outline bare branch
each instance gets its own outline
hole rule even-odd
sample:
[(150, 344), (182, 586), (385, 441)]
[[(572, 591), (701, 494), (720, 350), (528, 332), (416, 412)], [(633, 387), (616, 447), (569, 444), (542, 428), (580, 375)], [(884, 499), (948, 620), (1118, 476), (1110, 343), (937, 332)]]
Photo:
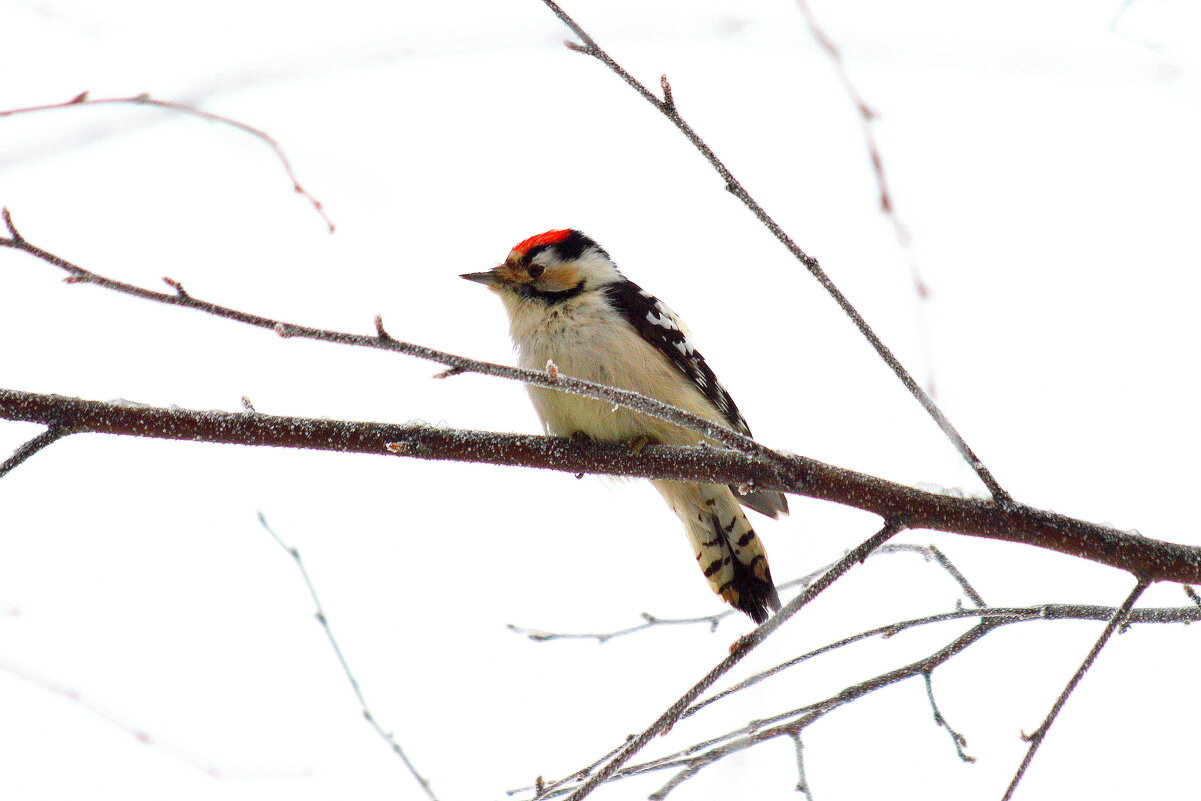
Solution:
[(982, 597), (968, 581), (958, 569), (937, 547), (931, 545), (927, 548), (937, 562), (954, 578), (971, 601), (978, 607), (986, 606), (985, 602)]
[(196, 117), (235, 128), (252, 135), (267, 144), (273, 151), (283, 167), (294, 191), (304, 197), (321, 217), (331, 234), (335, 232), (335, 225), (325, 211), (321, 202), (301, 185), (288, 158), (277, 141), (264, 131), (235, 119), (202, 110), (184, 103), (154, 99), (147, 92), (135, 96), (91, 99), (86, 91), (65, 102), (5, 110), (0, 110), (0, 117), (86, 106), (109, 105), (134, 105), (155, 107)]
[(815, 258), (802, 250), (746, 190), (704, 141), (682, 117), (672, 102), (662, 101), (620, 65), (571, 17), (553, 0), (542, 1), (585, 45), (570, 48), (596, 58), (667, 117), (708, 161), (721, 177), (728, 191), (735, 195), (814, 277), (851, 320), (880, 356), (933, 419), (980, 478), (998, 504), (1010, 503), (1011, 499), (936, 404), (915, 380), (826, 273)]
[(804, 592), (785, 605), (778, 613), (733, 645), (730, 654), (661, 715), (652, 725), (628, 742), (616, 755), (597, 770), (569, 796), (570, 801), (579, 801), (584, 798), (627, 762), (655, 737), (669, 729), (703, 692), (750, 653), (762, 642), (857, 563), (861, 563), (873, 551), (906, 526), (898, 520), (887, 520), (881, 530), (855, 548)]
[(794, 732), (789, 735), (793, 741), (795, 750), (798, 778), (795, 788), (798, 792), (802, 793), (807, 801), (813, 801), (812, 792), (805, 773), (803, 755), (803, 744), (801, 736), (799, 732)]
[(0, 464), (0, 478), (2, 478), (19, 465), (41, 450), (72, 432), (68, 427), (51, 423), (48, 428), (19, 447), (10, 457)]
[[(947, 646), (924, 659), (856, 684), (826, 699), (752, 721), (740, 728), (688, 746), (682, 750), (627, 767), (613, 775), (610, 781), (662, 770), (685, 769), (699, 761), (698, 770), (725, 756), (781, 736), (794, 736), (832, 710), (891, 684), (920, 675), (925, 676), (992, 630), (1011, 624), (1044, 620), (1087, 620), (1110, 621), (1118, 611), (1111, 607), (1062, 604), (1047, 604), (1032, 607), (965, 609), (904, 621), (866, 631), (815, 650), (758, 675), (691, 707), (683, 717), (688, 717), (702, 708), (788, 666), (853, 642), (877, 636), (889, 636), (907, 628), (975, 617), (980, 622)], [(1132, 624), (1190, 623), (1201, 620), (1201, 608), (1185, 607), (1134, 609), (1125, 620)], [(546, 786), (548, 793), (536, 797), (547, 798), (565, 795), (571, 790), (565, 786), (582, 781), (596, 765)], [(961, 737), (951, 733), (957, 743)]]
[(642, 612), (643, 623), (623, 629), (610, 632), (592, 633), (566, 633), (550, 632), (522, 627), (512, 624), (506, 625), (509, 630), (536, 642), (545, 642), (557, 640), (578, 639), (593, 640), (602, 645), (613, 639), (653, 628), (666, 626), (707, 624), (711, 632), (715, 631), (721, 622), (736, 609), (703, 617), (683, 618), (663, 618)]
[(910, 528), (923, 528), (1036, 546), (1107, 565), (1159, 581), (1201, 584), (1201, 547), (1166, 542), (1028, 506), (1001, 506), (989, 500), (931, 493), (798, 455), (781, 456), (782, 467), (767, 465), (753, 456), (723, 449), (648, 445), (637, 455), (623, 443), (592, 441), (578, 442), (552, 437), (257, 414), (243, 412), (195, 411), (93, 401), (0, 388), (0, 419), (69, 426), (74, 433), (90, 432), (156, 438), (375, 454), (395, 453), (415, 458), (533, 467), (572, 473), (591, 473), (721, 484), (753, 483), (761, 489), (803, 495), (905, 520)]
[[(682, 618), (665, 618), (642, 612), (643, 623), (614, 631), (573, 633), (554, 632), (508, 624), (507, 629), (537, 642), (589, 639), (602, 644), (613, 639), (665, 626), (690, 625), (706, 625), (711, 633), (716, 631), (721, 622), (735, 614), (737, 610), (727, 609), (711, 615)], [(933, 559), (964, 587), (971, 588), (956, 567), (935, 547), (904, 543), (888, 543), (873, 551), (869, 558), (890, 554), (907, 553), (917, 553), (928, 560)], [(835, 563), (831, 562), (805, 575), (776, 584), (777, 590), (781, 592), (794, 587), (807, 587), (817, 578), (833, 567)], [(978, 605), (984, 607), (982, 600)]]
[[(741, 728), (688, 746), (679, 751), (627, 767), (616, 773), (610, 781), (662, 770), (682, 769), (697, 759), (712, 760), (759, 744), (772, 737), (797, 734), (827, 712), (878, 689), (910, 677), (931, 674), (935, 668), (962, 650), (965, 636), (970, 643), (980, 639), (979, 625), (957, 640), (962, 648), (947, 648), (902, 669), (862, 682), (830, 698), (750, 722)], [(797, 657), (736, 685), (691, 707), (684, 717), (690, 717), (701, 709), (791, 665), (854, 642), (881, 636), (891, 636), (910, 628), (976, 617), (991, 630), (1012, 624), (1040, 621), (1081, 620), (1109, 621), (1118, 610), (1109, 606), (1070, 604), (1043, 604), (1036, 606), (1012, 606), (1008, 608), (963, 609), (900, 621), (861, 632)], [(1130, 624), (1201, 622), (1201, 609), (1191, 605), (1131, 610), (1127, 619)], [(569, 794), (567, 785), (583, 781), (608, 755), (593, 764), (555, 782), (543, 784), (544, 793), (536, 794), (537, 800)], [(756, 736), (772, 725), (777, 727), (770, 736)], [(509, 796), (534, 789), (527, 787), (509, 791)], [(722, 745), (721, 753), (705, 750)], [(792, 729), (782, 724), (790, 721), (796, 724)]]
[[(114, 729), (122, 732), (138, 743), (174, 758), (211, 778), (232, 778), (222, 768), (186, 747), (172, 742), (158, 733), (128, 719), (102, 702), (92, 698), (81, 688), (50, 678), (10, 662), (5, 657), (0, 657), (0, 671), (56, 696), (86, 712)], [(51, 724), (42, 721), (43, 730), (49, 733)]]
[[(955, 610), (891, 623), (856, 633), (794, 657), (772, 667), (754, 674), (722, 691), (697, 703), (684, 714), (682, 718), (692, 717), (702, 709), (744, 690), (799, 664), (854, 643), (877, 637), (892, 637), (908, 629), (962, 619), (992, 620), (998, 625), (1034, 621), (1083, 620), (1109, 621), (1117, 610), (1111, 607), (1067, 604), (1045, 604), (1040, 606), (1017, 607), (987, 607)], [(1186, 623), (1201, 621), (1201, 609), (1194, 610), (1187, 606), (1136, 610), (1126, 619), (1131, 623)]]
[[(847, 687), (829, 698), (762, 719), (754, 720), (738, 729), (690, 746), (672, 754), (632, 766), (609, 776), (605, 780), (624, 779), (647, 772), (677, 768), (683, 771), (665, 789), (671, 789), (703, 768), (733, 753), (751, 748), (775, 738), (798, 734), (831, 711), (880, 689), (929, 671), (961, 652), (1007, 621), (999, 618), (987, 618), (929, 656), (910, 664)], [(537, 798), (542, 799), (573, 793), (568, 797), (572, 800), (589, 792), (598, 774), (593, 774), (591, 778), (572, 791), (566, 787)], [(572, 776), (579, 777), (584, 774), (581, 770)]]
[(1069, 697), (1118, 627), (1125, 624), (1135, 603), (1151, 583), (1150, 578), (1140, 577), (1131, 593), (1113, 615), (1090, 651), (1055, 702), (1043, 723), (1031, 734), (1025, 737), (1030, 744), (1026, 754), (1004, 795), (1002, 801), (1009, 801), (1050, 728)]
[(0, 246), (24, 252), (66, 271), (69, 283), (86, 283), (138, 298), (192, 309), (252, 326), (269, 329), (284, 338), (299, 338), (396, 352), (444, 364), (460, 372), (469, 372), (517, 381), (602, 400), (666, 421), (701, 434), (718, 443), (752, 455), (770, 464), (785, 467), (788, 460), (777, 452), (738, 432), (639, 393), (560, 375), (553, 379), (547, 372), (528, 370), (480, 361), (393, 339), (382, 328), (382, 320), (376, 317), (376, 337), (309, 327), (241, 311), (198, 299), (184, 292), (178, 282), (169, 282), (178, 290), (171, 294), (156, 292), (99, 275), (34, 245), (19, 235), (7, 210), (2, 215), (11, 234), (10, 238), (0, 238)]
[(913, 257), (909, 232), (898, 213), (886, 176), (883, 157), (875, 133), (875, 125), (878, 115), (867, 102), (852, 80), (840, 50), (820, 26), (807, 0), (797, 0), (798, 6), (814, 39), (827, 57), (842, 87), (856, 108), (866, 148), (876, 182), (880, 210), (892, 224), (898, 246), (906, 259), (917, 300), (917, 320), (923, 355), (926, 366), (926, 389), (933, 398), (937, 395), (933, 369), (926, 310), (931, 293)]
[(967, 744), (966, 738), (956, 730), (952, 728), (941, 712), (934, 697), (932, 682), (932, 670), (922, 674), (924, 681), (927, 697), (931, 707), (935, 724), (946, 729), (951, 738), (958, 757), (964, 762), (972, 763), (976, 761), (975, 757), (966, 754), (964, 750)]
[(262, 512), (258, 512), (258, 520), (260, 524), (283, 550), (292, 558), (307, 588), (316, 611), (315, 617), (325, 633), (331, 647), (360, 705), (361, 711), (366, 720), (403, 763), (431, 801), (438, 801), (428, 780), (422, 776), (392, 733), (384, 730), (372, 713), (356, 677), (345, 657), (330, 625), (315, 586), (303, 562), (298, 549), (286, 543), (269, 524)]

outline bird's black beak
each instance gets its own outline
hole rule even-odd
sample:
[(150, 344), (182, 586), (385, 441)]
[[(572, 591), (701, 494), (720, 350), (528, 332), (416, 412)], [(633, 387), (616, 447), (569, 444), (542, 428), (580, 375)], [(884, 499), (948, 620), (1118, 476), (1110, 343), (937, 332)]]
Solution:
[(464, 279), (489, 286), (495, 285), (496, 281), (496, 274), (492, 271), (462, 274), (460, 277)]

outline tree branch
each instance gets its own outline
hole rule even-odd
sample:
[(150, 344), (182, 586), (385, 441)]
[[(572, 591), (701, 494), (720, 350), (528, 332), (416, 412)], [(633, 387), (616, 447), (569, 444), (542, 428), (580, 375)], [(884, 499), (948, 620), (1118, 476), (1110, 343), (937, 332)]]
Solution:
[(639, 393), (566, 376), (485, 362), (394, 339), (385, 331), (379, 315), (375, 319), (376, 336), (371, 336), (314, 328), (254, 314), (198, 299), (188, 293), (180, 282), (168, 277), (162, 280), (175, 291), (171, 293), (157, 292), (102, 276), (70, 262), (29, 242), (16, 229), (7, 208), (0, 213), (10, 234), (10, 238), (0, 238), (0, 246), (26, 253), (67, 272), (67, 283), (86, 283), (123, 294), (169, 305), (180, 306), (256, 327), (272, 330), (283, 338), (302, 338), (345, 345), (391, 351), (444, 364), (451, 368), (439, 376), (474, 373), (516, 381), (601, 400), (655, 417), (701, 434), (718, 443), (755, 456), (767, 462), (784, 466), (787, 460), (779, 453), (738, 432)]
[(10, 457), (0, 464), (0, 479), (16, 467), (41, 450), (72, 432), (69, 429), (57, 423), (51, 422), (48, 428), (19, 447)]
[(74, 431), (183, 440), (379, 454), (392, 453), (414, 458), (535, 467), (573, 473), (594, 473), (712, 483), (739, 483), (837, 502), (887, 517), (902, 516), (914, 528), (928, 528), (1034, 545), (1074, 555), (1133, 572), (1146, 569), (1155, 579), (1192, 583), (1201, 582), (1201, 548), (1162, 542), (1030, 507), (1001, 508), (989, 501), (930, 493), (800, 456), (787, 455), (783, 469), (768, 466), (746, 455), (720, 449), (649, 445), (638, 455), (620, 443), (570, 441), (552, 437), (436, 428), (420, 425), (403, 425), (275, 416), (245, 412), (195, 411), (93, 401), (0, 389), (0, 418), (47, 424), (60, 420)]
[(334, 633), (313, 581), (297, 548), (286, 543), (270, 525), (263, 514), (258, 512), (258, 522), (275, 541), (292, 559), (308, 591), (315, 609), (315, 617), (323, 630), (360, 706), (360, 710), (365, 720), (388, 745), (395, 755), (400, 759), (414, 779), (419, 784), (430, 801), (438, 801), (430, 783), (419, 771), (393, 734), (384, 729), (373, 714), (355, 674), (351, 668)]
[(887, 519), (903, 518), (909, 528), (937, 530), (1035, 546), (1103, 564), (1155, 580), (1201, 585), (1201, 548), (1151, 539), (1141, 535), (1023, 505), (1001, 506), (989, 500), (932, 493), (798, 455), (779, 455), (781, 466), (768, 465), (751, 456), (723, 449), (649, 445), (636, 455), (624, 444), (595, 441), (577, 442), (550, 437), (390, 424), (276, 416), (245, 412), (195, 411), (86, 400), (0, 388), (0, 419), (69, 426), (73, 433), (89, 432), (168, 439), (373, 454), (394, 453), (405, 457), (531, 467), (571, 473), (587, 473), (723, 484), (743, 484), (825, 500), (871, 512)]
[(617, 75), (672, 122), (705, 158), (724, 181), (727, 191), (737, 197), (813, 276), (850, 319), (903, 384), (934, 420), (975, 472), (999, 504), (1010, 503), (1010, 498), (941, 410), (915, 380), (826, 273), (817, 260), (800, 248), (780, 226), (747, 191), (724, 164), (679, 113), (665, 75), (661, 80), (665, 96), (662, 101), (619, 64), (571, 17), (553, 0), (542, 1), (584, 43), (580, 45), (569, 44), (570, 49), (594, 57)]
[(321, 217), (331, 234), (335, 232), (335, 225), (325, 211), (322, 203), (300, 184), (290, 161), (277, 141), (263, 130), (234, 119), (210, 112), (179, 102), (158, 100), (145, 93), (134, 96), (90, 99), (88, 91), (84, 91), (68, 101), (0, 111), (0, 117), (86, 106), (109, 105), (130, 105), (149, 106), (193, 116), (208, 121), (226, 125), (245, 132), (261, 140), (271, 148), (280, 162), (295, 192), (304, 197)]
[[(1111, 607), (1071, 604), (1044, 604), (1036, 606), (963, 609), (906, 620), (860, 632), (803, 654), (755, 675), (693, 705), (680, 719), (690, 717), (711, 704), (756, 684), (794, 665), (853, 643), (876, 637), (890, 637), (907, 629), (962, 619), (978, 618), (979, 622), (949, 646), (922, 660), (856, 684), (827, 699), (751, 721), (743, 727), (688, 746), (682, 750), (625, 768), (612, 776), (610, 781), (661, 770), (693, 766), (696, 761), (703, 763), (689, 773), (689, 777), (718, 759), (776, 737), (796, 734), (835, 708), (890, 684), (919, 675), (926, 679), (935, 668), (980, 639), (984, 633), (1012, 624), (1040, 621), (1079, 620), (1110, 621), (1120, 610)], [(1187, 606), (1133, 609), (1124, 619), (1130, 624), (1186, 624), (1201, 621), (1201, 608)], [(587, 768), (556, 781), (544, 784), (534, 798), (545, 799), (565, 795), (572, 790), (566, 786), (583, 780), (603, 759)], [(958, 733), (948, 729), (957, 745), (960, 741)], [(509, 793), (535, 790), (528, 786)]]
[(1009, 801), (1012, 796), (1055, 719), (1072, 693), (1119, 625), (1125, 624), (1137, 600), (1151, 583), (1146, 577), (1139, 577), (1134, 588), (1124, 602), (1115, 612), (1088, 654), (1053, 705), (1045, 720), (1032, 734), (1025, 737), (1030, 743), (1027, 753), (1003, 796), (1002, 801)]
[(889, 519), (879, 531), (852, 550), (814, 583), (751, 633), (741, 638), (731, 648), (731, 653), (662, 714), (651, 726), (629, 741), (618, 753), (571, 793), (568, 801), (581, 801), (636, 754), (655, 737), (667, 731), (696, 700), (699, 696), (806, 605), (819, 595), (852, 567), (866, 559), (870, 553), (905, 527), (905, 522)]

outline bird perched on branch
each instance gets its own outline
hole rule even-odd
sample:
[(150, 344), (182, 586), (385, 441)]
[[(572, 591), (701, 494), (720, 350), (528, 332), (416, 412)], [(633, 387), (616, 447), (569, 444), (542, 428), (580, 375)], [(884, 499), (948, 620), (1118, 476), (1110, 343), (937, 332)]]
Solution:
[[(551, 230), (518, 243), (503, 263), (489, 271), (462, 275), (466, 279), (486, 285), (500, 296), (509, 315), (511, 334), (521, 367), (542, 370), (551, 362), (561, 374), (644, 394), (750, 437), (750, 431), (736, 405), (690, 340), (682, 323), (666, 305), (622, 275), (606, 251), (578, 230)], [(703, 573), (716, 593), (759, 624), (781, 606), (764, 550), (739, 504), (775, 518), (788, 512), (784, 495), (774, 492), (741, 493), (734, 487), (655, 479), (653, 484), (682, 522)], [(636, 449), (650, 442), (691, 446), (707, 441), (700, 433), (610, 403), (550, 389), (527, 385), (533, 404), (549, 435), (626, 442)]]

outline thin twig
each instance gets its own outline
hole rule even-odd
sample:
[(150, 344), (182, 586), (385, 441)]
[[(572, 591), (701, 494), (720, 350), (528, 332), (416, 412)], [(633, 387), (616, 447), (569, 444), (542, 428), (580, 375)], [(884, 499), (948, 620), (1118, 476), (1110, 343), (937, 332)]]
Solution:
[(801, 249), (749, 193), (678, 112), (674, 100), (660, 99), (619, 64), (553, 0), (542, 1), (584, 44), (571, 46), (573, 50), (594, 57), (606, 66), (668, 118), (709, 162), (722, 178), (728, 191), (739, 199), (814, 277), (845, 313), (909, 391), (919, 402), (980, 478), (998, 504), (1007, 505), (1013, 501), (939, 408), (877, 335), (862, 316), (832, 281), (816, 259)]
[(359, 683), (346, 658), (332, 630), (314, 584), (304, 564), (297, 548), (286, 543), (268, 523), (263, 513), (258, 512), (258, 522), (293, 560), (308, 590), (316, 611), (316, 618), (326, 635), (330, 645), (359, 703), (364, 718), (400, 759), (431, 801), (438, 801), (429, 782), (417, 769), (402, 747), (391, 733), (384, 730), (372, 713)]
[(61, 425), (50, 424), (48, 428), (18, 447), (10, 457), (0, 464), (0, 478), (2, 478), (15, 468), (35, 454), (58, 440), (72, 433), (69, 427)]
[(300, 184), (290, 161), (277, 141), (265, 131), (232, 118), (199, 109), (184, 103), (154, 99), (146, 92), (135, 96), (92, 99), (86, 90), (68, 101), (0, 111), (0, 117), (85, 106), (108, 105), (131, 105), (150, 106), (185, 114), (232, 127), (252, 135), (267, 144), (274, 152), (285, 171), (294, 191), (304, 197), (321, 217), (331, 234), (335, 232), (335, 225), (323, 208), (323, 204)]
[(798, 792), (802, 793), (807, 801), (813, 801), (813, 797), (810, 785), (807, 779), (804, 766), (803, 751), (803, 744), (800, 732), (790, 732), (789, 735), (793, 741), (796, 760), (798, 779), (795, 789)]
[[(693, 744), (678, 752), (629, 767), (614, 774), (607, 780), (619, 780), (649, 772), (670, 769), (679, 769), (682, 773), (664, 789), (672, 789), (705, 767), (731, 754), (757, 746), (775, 738), (797, 734), (830, 712), (880, 689), (932, 670), (966, 649), (992, 631), (1010, 621), (998, 619), (983, 619), (975, 626), (932, 654), (915, 662), (852, 685), (821, 701), (809, 704), (769, 717), (754, 720), (744, 726), (703, 742)], [(545, 799), (572, 793), (572, 800), (588, 786), (587, 782), (574, 790), (565, 788), (538, 798)]]
[[(891, 638), (908, 629), (963, 619), (998, 620), (1007, 623), (1037, 621), (1087, 620), (1108, 621), (1115, 613), (1115, 608), (1091, 605), (1059, 604), (1045, 604), (1025, 607), (983, 607), (962, 609), (894, 622), (856, 633), (794, 657), (765, 670), (756, 673), (722, 691), (699, 702), (685, 712), (682, 718), (692, 717), (702, 709), (759, 683), (799, 664), (851, 644), (876, 637)], [(1201, 621), (1201, 608), (1194, 611), (1188, 607), (1138, 609), (1127, 618), (1129, 623), (1188, 623)]]
[(1045, 720), (1033, 733), (1025, 737), (1030, 744), (1024, 759), (1012, 779), (1001, 801), (1010, 801), (1017, 787), (1050, 728), (1069, 697), (1118, 627), (1126, 623), (1135, 603), (1151, 583), (1146, 577), (1139, 577), (1133, 590), (1111, 618), (1088, 654), (1053, 705)]
[(932, 293), (923, 278), (913, 255), (910, 235), (897, 210), (886, 176), (883, 157), (875, 133), (875, 123), (879, 116), (867, 102), (852, 80), (840, 50), (819, 24), (807, 0), (796, 0), (812, 37), (826, 55), (842, 87), (855, 106), (861, 125), (862, 134), (877, 185), (879, 208), (891, 223), (898, 246), (908, 265), (916, 297), (916, 320), (926, 374), (926, 390), (933, 399), (937, 394), (926, 309)]
[(975, 757), (968, 755), (964, 750), (967, 744), (966, 738), (951, 726), (939, 708), (934, 696), (932, 684), (932, 670), (924, 673), (923, 676), (927, 698), (931, 707), (935, 724), (945, 729), (951, 738), (958, 757), (964, 762), (972, 763), (976, 761)]
[(551, 632), (523, 627), (508, 623), (506, 628), (535, 642), (546, 642), (558, 640), (593, 640), (600, 644), (604, 644), (615, 638), (658, 627), (667, 626), (707, 624), (711, 632), (716, 631), (721, 622), (728, 616), (726, 612), (701, 617), (683, 618), (662, 618), (643, 612), (641, 616), (644, 622), (634, 626), (610, 632), (586, 633), (567, 633)]
[(72, 263), (29, 242), (16, 229), (9, 211), (6, 207), (0, 214), (10, 234), (10, 238), (0, 238), (0, 246), (24, 252), (67, 272), (68, 283), (85, 283), (142, 299), (188, 308), (218, 317), (273, 331), (283, 338), (298, 338), (391, 351), (444, 364), (458, 372), (469, 372), (517, 381), (601, 400), (657, 418), (698, 433), (725, 446), (753, 455), (767, 463), (782, 467), (787, 466), (788, 458), (736, 431), (642, 394), (562, 375), (554, 378), (544, 371), (529, 370), (480, 361), (397, 340), (387, 334), (378, 315), (374, 320), (376, 336), (359, 335), (304, 326), (237, 310), (199, 299), (183, 291), (180, 283), (172, 280), (173, 293), (161, 293), (105, 277)]
[[(795, 658), (693, 706), (683, 717), (688, 717), (714, 701), (752, 685), (762, 678), (778, 673), (781, 669), (854, 642), (880, 636), (890, 636), (911, 628), (973, 618), (987, 623), (990, 630), (1013, 624), (1040, 621), (1084, 620), (1109, 621), (1117, 611), (1114, 607), (1068, 604), (1045, 604), (1025, 607), (996, 607), (964, 609), (897, 622), (853, 635)], [(828, 699), (752, 721), (741, 728), (688, 746), (679, 751), (626, 767), (613, 776), (611, 780), (622, 779), (655, 771), (686, 767), (694, 756), (707, 749), (751, 736), (769, 727), (807, 716), (804, 724), (778, 733), (797, 733), (818, 718), (812, 713), (828, 711), (852, 699), (840, 693)], [(1201, 621), (1201, 608), (1191, 606), (1133, 609), (1126, 620), (1132, 624), (1184, 624)], [(542, 784), (545, 792), (534, 796), (540, 799), (558, 797), (572, 791), (564, 786), (581, 781), (598, 765), (618, 750), (583, 769), (554, 782)], [(945, 650), (937, 653), (934, 661), (928, 658), (900, 672), (892, 671), (885, 675), (895, 681), (930, 672), (955, 654)], [(854, 686), (855, 698), (886, 685), (880, 676)], [(534, 791), (533, 785), (509, 791), (509, 795)], [(978, 623), (969, 633), (971, 642), (978, 641)], [(754, 746), (755, 741), (741, 744), (738, 749)]]
[[(695, 625), (705, 624), (711, 633), (715, 632), (723, 621), (735, 614), (737, 610), (727, 609), (711, 615), (680, 618), (667, 618), (641, 612), (642, 623), (613, 631), (603, 632), (553, 632), (542, 629), (506, 624), (509, 630), (537, 642), (548, 642), (560, 640), (593, 640), (602, 644), (614, 639), (664, 626)], [(928, 546), (906, 543), (889, 543), (873, 551), (869, 558), (890, 554), (907, 553), (918, 553), (928, 560), (933, 559), (951, 575), (970, 596), (979, 597), (955, 566), (933, 545)], [(775, 585), (780, 592), (797, 587), (806, 587), (835, 565), (834, 561), (801, 576)], [(985, 605), (981, 599), (977, 605), (981, 607)]]
[[(38, 674), (22, 666), (9, 663), (0, 655), (0, 671), (63, 699), (115, 729), (122, 732), (140, 744), (165, 754), (186, 764), (207, 776), (214, 779), (232, 778), (226, 770), (187, 749), (169, 741), (156, 732), (127, 719), (121, 714), (89, 696), (81, 689)], [(43, 721), (44, 731), (50, 733), (49, 724)]]
[(730, 654), (661, 715), (653, 724), (626, 744), (619, 753), (607, 762), (570, 795), (570, 801), (579, 801), (584, 798), (627, 762), (655, 737), (669, 729), (699, 696), (781, 626), (856, 564), (862, 562), (873, 551), (906, 526), (902, 521), (887, 520), (881, 530), (851, 551), (804, 592), (783, 607), (780, 611), (734, 645)]
[(927, 548), (937, 562), (954, 578), (971, 601), (978, 607), (987, 606), (983, 598), (957, 568), (937, 547), (931, 545)]

